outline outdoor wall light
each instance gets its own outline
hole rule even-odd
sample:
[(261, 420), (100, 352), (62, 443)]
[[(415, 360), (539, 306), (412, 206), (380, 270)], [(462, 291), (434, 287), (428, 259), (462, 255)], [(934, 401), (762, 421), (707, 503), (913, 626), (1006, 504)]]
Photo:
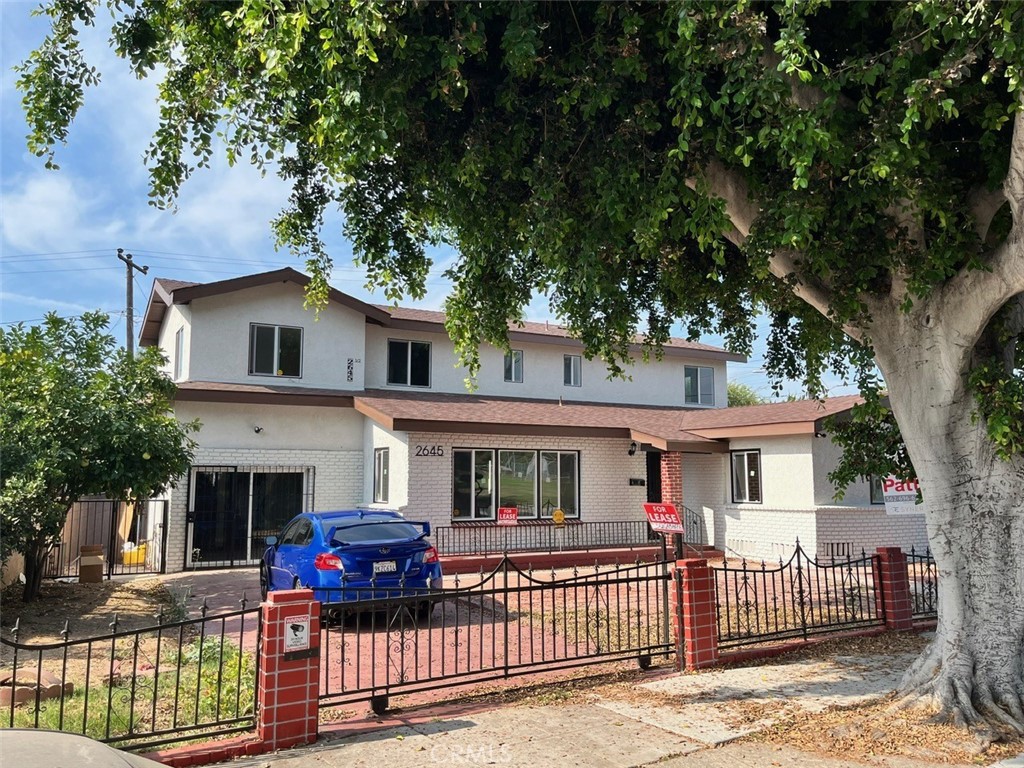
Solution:
[(632, 441), (627, 452), (629, 456), (635, 456), (638, 447), (636, 442)]
[(254, 433), (259, 434), (263, 432), (263, 427), (257, 425), (253, 427)]

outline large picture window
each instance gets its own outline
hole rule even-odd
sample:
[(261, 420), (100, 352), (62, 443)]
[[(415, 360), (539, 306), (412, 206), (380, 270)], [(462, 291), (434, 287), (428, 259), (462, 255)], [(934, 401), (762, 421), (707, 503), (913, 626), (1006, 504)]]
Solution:
[(301, 378), (302, 346), (302, 328), (270, 325), (250, 324), (250, 337), (249, 375), (283, 376), (294, 378)]
[(760, 458), (760, 450), (732, 452), (732, 473), (733, 503), (762, 503), (762, 492)]
[(387, 503), (389, 499), (389, 448), (376, 448), (374, 452), (374, 484), (373, 499), (375, 503)]
[(395, 340), (388, 340), (388, 359), (387, 382), (391, 385), (426, 387), (430, 387), (430, 357), (431, 347), (430, 342)]
[(555, 509), (562, 509), (567, 518), (579, 518), (579, 452), (511, 449), (454, 449), (453, 454), (453, 520), (494, 519), (496, 507), (517, 507), (520, 519), (550, 518)]
[(715, 402), (714, 383), (714, 369), (710, 367), (696, 366), (684, 366), (684, 398), (686, 404), (693, 405), (714, 406)]
[(453, 519), (493, 519), (495, 515), (494, 498), (494, 450), (453, 450), (453, 500), (452, 515)]

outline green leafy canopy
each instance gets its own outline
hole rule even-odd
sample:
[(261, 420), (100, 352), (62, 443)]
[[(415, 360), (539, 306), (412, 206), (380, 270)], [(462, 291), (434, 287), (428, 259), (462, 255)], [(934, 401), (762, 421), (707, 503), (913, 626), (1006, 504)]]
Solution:
[[(870, 330), (884, 302), (894, 296), (903, 312), (934, 299), (959, 272), (988, 268), (986, 256), (1008, 231), (1008, 210), (979, 220), (976, 203), (1005, 179), (1024, 62), (1024, 3), (903, 2), (424, 3), (247, 0), (239, 2), (124, 0), (108, 3), (115, 16), (113, 43), (140, 76), (161, 70), (161, 122), (148, 154), (154, 204), (171, 207), (183, 184), (222, 144), (229, 158), (275, 171), (293, 185), (291, 205), (273, 222), (279, 243), (305, 258), (314, 276), (308, 299), (324, 302), (331, 259), (319, 235), (325, 209), (340, 206), (358, 259), (391, 299), (422, 296), (429, 264), (426, 245), (447, 242), (459, 253), (447, 306), (448, 329), (473, 374), (480, 341), (504, 344), (508, 320), (518, 320), (536, 290), (547, 295), (555, 310), (614, 374), (623, 372), (630, 342), (639, 331), (655, 354), (677, 320), (693, 335), (721, 332), (736, 351), (750, 351), (755, 313), (767, 312), (772, 323), (766, 367), (772, 377), (801, 379), (812, 395), (821, 395), (823, 370), (842, 370), (865, 388), (878, 388)], [(53, 32), (20, 70), (34, 151), (51, 158), (95, 74), (81, 62), (74, 27), (92, 22), (92, 2), (50, 0)], [(979, 413), (1008, 455), (1024, 432), (1020, 361), (1007, 363), (1006, 343), (980, 344), (973, 381), (978, 391), (998, 390)], [(744, 206), (753, 199), (758, 215), (744, 218)]]

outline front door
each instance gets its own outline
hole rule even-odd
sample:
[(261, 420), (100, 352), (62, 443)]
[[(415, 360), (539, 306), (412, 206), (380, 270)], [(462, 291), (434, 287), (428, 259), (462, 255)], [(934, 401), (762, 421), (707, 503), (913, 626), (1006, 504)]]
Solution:
[(646, 451), (646, 462), (647, 474), (646, 478), (647, 498), (647, 503), (662, 503), (661, 453), (656, 451)]

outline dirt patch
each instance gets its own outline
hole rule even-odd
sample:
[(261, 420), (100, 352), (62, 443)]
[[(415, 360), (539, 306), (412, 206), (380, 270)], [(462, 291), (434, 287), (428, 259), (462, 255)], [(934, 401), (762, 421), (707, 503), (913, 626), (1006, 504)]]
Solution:
[(66, 621), (72, 639), (110, 634), (115, 613), (119, 630), (129, 630), (156, 625), (158, 614), (164, 613), (164, 622), (182, 618), (176, 611), (180, 602), (157, 578), (127, 581), (105, 581), (94, 585), (44, 580), (39, 598), (32, 603), (23, 603), (21, 599), (23, 587), (16, 583), (0, 593), (0, 614), (5, 637), (10, 639), (10, 628), (19, 621), (18, 641), (22, 643), (41, 643), (58, 642)]
[(979, 740), (962, 728), (929, 722), (929, 713), (917, 710), (896, 709), (890, 699), (878, 703), (845, 709), (834, 709), (815, 714), (801, 713), (799, 717), (785, 720), (749, 738), (753, 740), (793, 747), (827, 756), (841, 754), (852, 760), (868, 760), (882, 756), (900, 756), (938, 764), (987, 764), (1024, 753), (1024, 740), (994, 743)]

